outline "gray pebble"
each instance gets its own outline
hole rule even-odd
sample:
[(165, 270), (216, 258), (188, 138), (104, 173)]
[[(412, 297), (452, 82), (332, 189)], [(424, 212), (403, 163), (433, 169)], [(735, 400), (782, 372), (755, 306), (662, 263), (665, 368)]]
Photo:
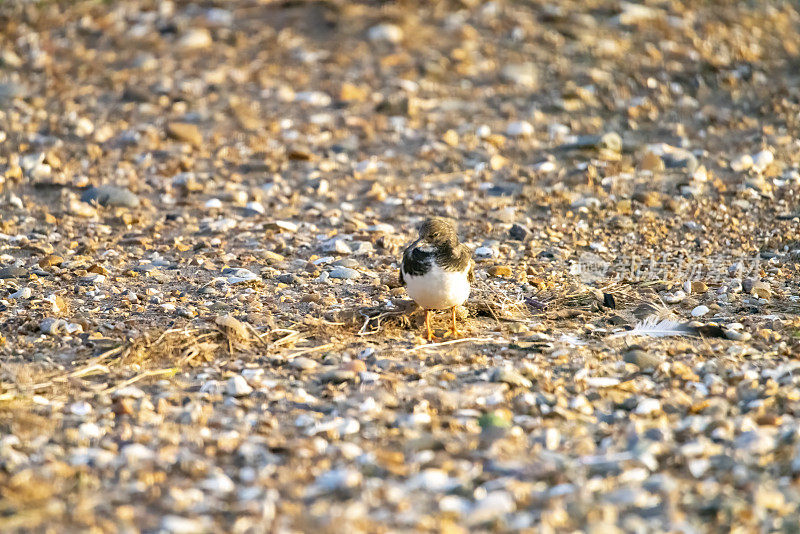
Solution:
[(515, 240), (523, 241), (530, 235), (530, 231), (524, 226), (519, 224), (514, 224), (509, 231), (509, 235), (510, 239)]
[(303, 283), (302, 279), (298, 276), (292, 273), (285, 273), (287, 274), (278, 275), (276, 278), (279, 282), (290, 285), (297, 285)]
[(0, 279), (16, 278), (20, 278), (27, 277), (29, 273), (27, 269), (19, 267), (6, 267), (4, 268), (0, 268)]
[(140, 202), (139, 198), (129, 190), (125, 188), (114, 186), (106, 185), (104, 186), (92, 187), (86, 190), (81, 197), (81, 201), (89, 203), (96, 203), (106, 207), (122, 207), (135, 208), (139, 206)]
[(354, 269), (342, 266), (338, 266), (333, 268), (330, 272), (330, 277), (340, 279), (355, 279), (359, 277), (360, 273)]

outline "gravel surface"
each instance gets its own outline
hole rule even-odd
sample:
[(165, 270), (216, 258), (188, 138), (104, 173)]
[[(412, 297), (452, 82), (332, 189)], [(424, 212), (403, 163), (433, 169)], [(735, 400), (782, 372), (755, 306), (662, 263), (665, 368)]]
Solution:
[[(12, 1), (0, 2), (0, 529), (4, 532), (451, 532), (795, 532), (800, 521), (800, 270), (800, 12), (795, 2), (672, 1), (446, 2), (255, 1)], [(422, 316), (397, 282), (399, 255), (425, 216), (451, 216), (476, 260), (476, 285), (460, 315), (462, 338), (449, 338), (447, 313), (435, 316), (436, 343), (424, 343)]]

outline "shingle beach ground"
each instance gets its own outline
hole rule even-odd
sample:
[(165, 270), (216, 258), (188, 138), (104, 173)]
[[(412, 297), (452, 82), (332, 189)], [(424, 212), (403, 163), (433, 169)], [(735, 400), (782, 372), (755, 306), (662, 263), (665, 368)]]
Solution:
[[(800, 513), (800, 10), (795, 2), (676, 1), (450, 2), (249, 1), (226, 2), (0, 1), (0, 532), (507, 532), (797, 532)], [(400, 253), (428, 215), (452, 216), (476, 258), (476, 285), (463, 311), (462, 339), (450, 339), (445, 313), (436, 316), (437, 343), (423, 341), (422, 318), (396, 281)]]

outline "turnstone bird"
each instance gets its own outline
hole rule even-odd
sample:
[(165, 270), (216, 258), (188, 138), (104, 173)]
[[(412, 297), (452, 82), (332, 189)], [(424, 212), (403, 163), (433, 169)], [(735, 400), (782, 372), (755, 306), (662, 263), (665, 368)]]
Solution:
[(419, 230), (419, 237), (404, 251), (400, 271), (400, 283), (406, 287), (408, 295), (420, 306), (425, 309), (425, 319), (428, 342), (433, 338), (430, 321), (430, 310), (452, 309), (452, 336), (458, 335), (456, 323), (456, 306), (463, 304), (470, 294), (470, 283), (474, 281), (473, 266), (470, 249), (459, 242), (455, 229), (451, 223), (444, 218), (434, 217), (424, 221)]

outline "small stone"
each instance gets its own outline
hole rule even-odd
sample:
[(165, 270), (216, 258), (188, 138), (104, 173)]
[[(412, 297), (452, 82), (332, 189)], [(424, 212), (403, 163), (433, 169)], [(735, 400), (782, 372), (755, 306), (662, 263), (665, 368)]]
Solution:
[(208, 530), (208, 522), (203, 520), (203, 518), (191, 518), (174, 515), (165, 515), (161, 521), (160, 525), (160, 529), (171, 534), (196, 534), (200, 532), (204, 532)]
[(656, 191), (646, 191), (644, 192), (639, 192), (633, 195), (633, 199), (643, 204), (648, 207), (659, 207), (663, 205), (662, 198), (662, 194)]
[(647, 152), (640, 163), (639, 168), (640, 170), (653, 172), (662, 171), (665, 169), (665, 164), (661, 157), (656, 154), (652, 152)]
[(368, 255), (374, 252), (374, 248), (371, 242), (367, 241), (354, 241), (351, 245), (352, 254), (357, 256)]
[(733, 445), (736, 450), (751, 455), (762, 455), (771, 452), (775, 447), (775, 439), (764, 431), (758, 430), (750, 430), (742, 433), (736, 438)]
[(689, 289), (690, 289), (689, 293), (694, 294), (702, 294), (708, 291), (708, 285), (701, 281), (693, 281), (689, 283)]
[(457, 132), (452, 129), (448, 129), (445, 133), (442, 139), (446, 144), (452, 147), (457, 147), (459, 143), (459, 136)]
[(190, 144), (197, 148), (202, 145), (202, 136), (200, 130), (196, 124), (181, 122), (170, 122), (167, 126), (167, 132), (169, 136), (176, 139)]
[(341, 254), (351, 254), (352, 250), (350, 246), (341, 238), (333, 238), (323, 243), (322, 248), (322, 252)]
[(772, 292), (768, 283), (758, 281), (753, 283), (750, 293), (758, 298), (767, 299), (771, 298)]
[(526, 137), (532, 135), (534, 131), (533, 126), (529, 122), (525, 121), (516, 121), (509, 123), (506, 130), (506, 134), (511, 137)]
[(464, 523), (470, 526), (477, 526), (486, 523), (504, 515), (513, 513), (516, 509), (516, 505), (514, 499), (510, 493), (506, 491), (499, 490), (486, 494), (486, 496), (476, 501), (469, 511)]
[(29, 272), (27, 269), (20, 267), (6, 267), (4, 268), (0, 268), (0, 279), (17, 278), (26, 278), (29, 276)]
[(766, 170), (769, 165), (773, 163), (774, 159), (774, 154), (769, 150), (762, 150), (753, 156), (753, 162), (752, 166), (753, 170), (758, 173), (762, 173)]
[(662, 363), (662, 359), (656, 355), (646, 351), (638, 349), (634, 349), (623, 354), (623, 360), (628, 363), (635, 364), (641, 371), (650, 371), (658, 367)]
[(522, 375), (512, 367), (504, 366), (495, 369), (492, 374), (492, 381), (497, 382), (505, 383), (512, 386), (530, 388), (532, 385), (532, 381)]
[(710, 310), (708, 306), (702, 305), (700, 305), (691, 310), (691, 315), (694, 317), (701, 317), (707, 314)]
[(677, 291), (663, 295), (662, 299), (665, 303), (670, 304), (674, 304), (679, 303), (687, 297), (686, 293), (682, 290), (677, 290)]
[(226, 268), (222, 270), (222, 275), (226, 278), (228, 283), (233, 284), (250, 282), (260, 280), (260, 277), (248, 269), (242, 268)]
[(475, 250), (475, 256), (479, 259), (485, 260), (491, 258), (495, 256), (495, 250), (490, 247), (483, 246), (479, 247)]
[(224, 495), (233, 491), (237, 487), (228, 476), (223, 473), (217, 473), (201, 482), (200, 487), (205, 490), (218, 495)]
[(10, 297), (8, 298), (17, 300), (22, 299), (28, 299), (32, 296), (32, 291), (30, 287), (24, 287), (8, 296)]
[(493, 266), (487, 269), (488, 274), (492, 276), (499, 277), (508, 277), (512, 276), (512, 271), (511, 267), (504, 265), (500, 265), (498, 266)]
[(598, 148), (604, 149), (609, 151), (618, 153), (622, 151), (623, 144), (621, 136), (615, 132), (608, 132), (599, 137)]
[(723, 333), (727, 339), (735, 341), (747, 341), (751, 339), (752, 335), (748, 332), (743, 332), (738, 330), (730, 329), (723, 329)]
[(509, 64), (504, 66), (501, 71), (501, 77), (506, 81), (528, 88), (534, 88), (538, 86), (539, 79), (538, 74), (538, 70), (535, 64), (531, 62), (517, 64)]
[(303, 371), (307, 371), (315, 369), (319, 365), (316, 361), (310, 358), (304, 357), (298, 357), (293, 359), (292, 359), (289, 365), (294, 368)]
[(75, 134), (79, 137), (87, 137), (91, 135), (94, 131), (94, 123), (89, 119), (85, 117), (81, 117), (76, 121), (75, 130)]
[(105, 207), (122, 207), (135, 208), (140, 205), (140, 201), (137, 195), (125, 188), (108, 185), (103, 186), (93, 187), (86, 190), (81, 196), (81, 201), (92, 204), (95, 203)]
[(366, 365), (363, 361), (359, 360), (352, 360), (342, 365), (342, 369), (354, 372), (355, 373), (360, 373), (366, 371)]
[(92, 406), (85, 401), (79, 401), (70, 405), (69, 409), (71, 414), (81, 417), (85, 417), (92, 412)]
[(253, 389), (241, 375), (234, 375), (228, 380), (226, 388), (227, 394), (236, 397), (246, 396), (252, 393)]
[(384, 23), (371, 27), (368, 32), (368, 39), (374, 42), (388, 42), (396, 44), (403, 40), (404, 34), (403, 29), (394, 24)]
[(303, 283), (303, 279), (293, 273), (287, 273), (276, 276), (276, 279), (278, 282), (289, 285), (300, 285)]
[(40, 325), (40, 330), (44, 333), (50, 335), (56, 335), (65, 331), (66, 327), (66, 321), (57, 318), (50, 317), (43, 319)]
[(519, 224), (514, 224), (509, 231), (509, 237), (514, 240), (525, 241), (526, 238), (532, 234), (526, 227)]
[(48, 267), (61, 265), (63, 262), (63, 258), (60, 256), (51, 254), (46, 256), (39, 260), (38, 265), (43, 269)]
[(331, 278), (344, 279), (355, 279), (361, 276), (360, 275), (359, 271), (346, 267), (341, 266), (337, 266), (332, 269), (329, 274)]
[(753, 158), (748, 154), (743, 154), (731, 161), (730, 166), (733, 171), (740, 172), (746, 171), (753, 167)]
[(650, 398), (645, 398), (640, 400), (635, 409), (634, 413), (638, 415), (648, 415), (652, 414), (661, 410), (661, 404), (658, 399)]
[(343, 468), (341, 469), (334, 469), (326, 472), (317, 477), (311, 489), (323, 493), (357, 487), (362, 483), (362, 474), (351, 468)]
[(177, 46), (185, 50), (196, 50), (208, 48), (213, 42), (211, 34), (206, 28), (192, 28), (179, 39), (177, 43)]
[(292, 233), (296, 233), (299, 228), (297, 224), (290, 221), (277, 220), (269, 223), (265, 226), (269, 229), (284, 232)]

